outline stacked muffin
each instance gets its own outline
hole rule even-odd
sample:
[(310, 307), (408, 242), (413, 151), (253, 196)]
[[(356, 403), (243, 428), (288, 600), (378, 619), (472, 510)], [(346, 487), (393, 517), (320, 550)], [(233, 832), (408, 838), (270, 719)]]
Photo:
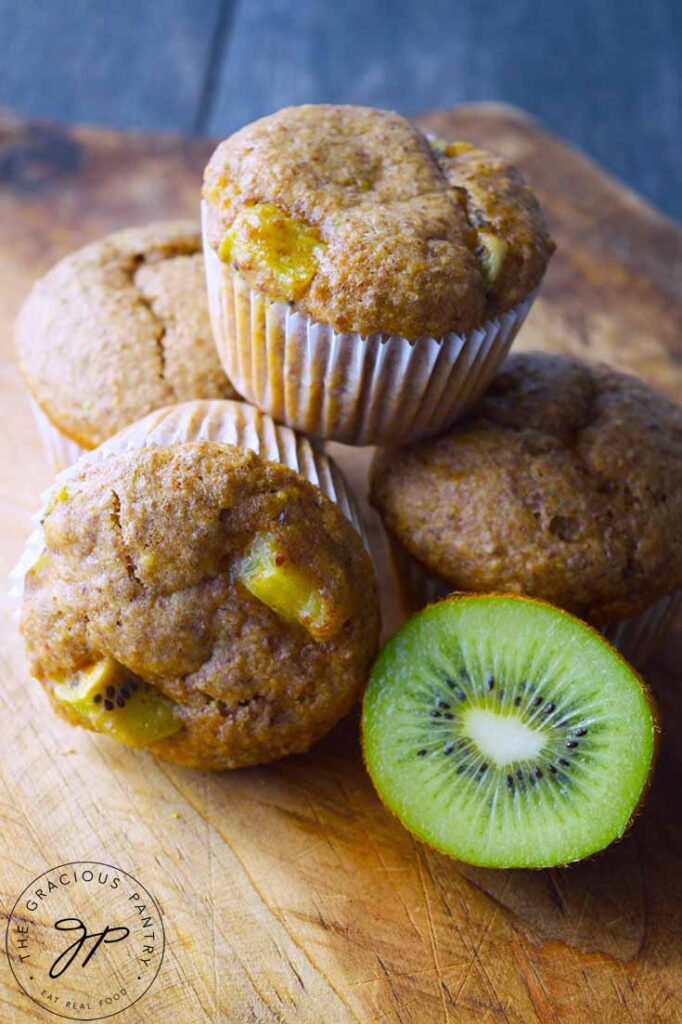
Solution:
[[(308, 106), (286, 109), (241, 130), (218, 147), (205, 170), (202, 208), (204, 275), (197, 227), (177, 222), (121, 231), (66, 258), (36, 285), (18, 320), (18, 354), (48, 452), (63, 473), (49, 492), (19, 571), (23, 586), (22, 626), (31, 670), (66, 719), (185, 764), (215, 769), (257, 763), (306, 749), (348, 711), (363, 687), (379, 643), (378, 591), (355, 502), (344, 476), (313, 439), (386, 446), (374, 465), (373, 494), (419, 599), (424, 578), (443, 588), (512, 590), (545, 596), (602, 625), (646, 610), (682, 583), (682, 560), (666, 562), (662, 540), (680, 501), (679, 413), (642, 385), (560, 361), (516, 361), (487, 391), (528, 312), (554, 248), (536, 199), (512, 165), (466, 143), (429, 139), (397, 114), (357, 107)], [(600, 513), (593, 513), (590, 469), (585, 479), (566, 454), (577, 431), (589, 432), (588, 455), (609, 463), (608, 444), (628, 422), (611, 479), (628, 481), (630, 498), (601, 491)], [(627, 530), (608, 511), (630, 500)], [(535, 492), (528, 499), (513, 492), (517, 472)], [(663, 479), (675, 498), (658, 493)]]
[(203, 212), (204, 246), (213, 331), (223, 366), (241, 394), (279, 420), (306, 433), (351, 444), (398, 444), (433, 434), (446, 427), (483, 392), (526, 316), (553, 249), (537, 200), (512, 165), (468, 144), (430, 140), (397, 114), (356, 107), (308, 106), (288, 109), (244, 128), (218, 146), (205, 171)]

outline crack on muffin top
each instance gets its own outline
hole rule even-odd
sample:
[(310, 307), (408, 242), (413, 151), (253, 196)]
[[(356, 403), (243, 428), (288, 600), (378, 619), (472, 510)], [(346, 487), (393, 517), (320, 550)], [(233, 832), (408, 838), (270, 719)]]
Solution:
[[(364, 107), (320, 105), (288, 108), (241, 129), (217, 148), (204, 175), (208, 241), (218, 252), (228, 232), (244, 210), (264, 204), (278, 208), (283, 216), (319, 233), (323, 248), (317, 256), (317, 267), (302, 295), (290, 296), (302, 312), (341, 331), (439, 337), (451, 331), (466, 331), (519, 303), (538, 284), (553, 248), (537, 202), (511, 164), (473, 147), (461, 147), (450, 156), (433, 150), (426, 137), (400, 115)], [(485, 223), (504, 239), (508, 251), (499, 281), (489, 289), (476, 254), (478, 232), (472, 221), (477, 210)], [(255, 289), (279, 299), (277, 283), (263, 264), (246, 258), (235, 260), (237, 269)]]
[(568, 357), (532, 353), (510, 356), (488, 391), (467, 417), (442, 437), (378, 455), (373, 469), (372, 498), (390, 529), (410, 553), (457, 589), (482, 591), (503, 590), (522, 592), (549, 600), (599, 624), (621, 620), (648, 608), (657, 598), (682, 585), (682, 411), (637, 379), (604, 366), (590, 365)]
[[(157, 346), (159, 363), (159, 376), (169, 387), (172, 400), (176, 401), (176, 389), (172, 377), (167, 373), (166, 338), (169, 328), (169, 320), (158, 307), (158, 301), (154, 294), (145, 291), (145, 285), (147, 276), (146, 269), (150, 264), (141, 253), (137, 255), (130, 267), (130, 283), (136, 290), (139, 303), (148, 310), (156, 325), (157, 331), (155, 341)], [(166, 257), (166, 260), (185, 258), (178, 255)]]
[(171, 402), (193, 399), (235, 398), (235, 392), (222, 369), (212, 341), (199, 229), (193, 222), (171, 221), (120, 231), (66, 256), (35, 284), (18, 317), (15, 342), (22, 372), (38, 405), (62, 432), (86, 448), (93, 448), (125, 426), (149, 412)]

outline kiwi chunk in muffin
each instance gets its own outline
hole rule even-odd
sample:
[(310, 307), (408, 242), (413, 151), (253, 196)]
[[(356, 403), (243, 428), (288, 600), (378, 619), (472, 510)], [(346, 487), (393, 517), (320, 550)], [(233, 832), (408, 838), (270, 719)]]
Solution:
[(477, 235), (477, 243), (476, 253), (483, 276), (485, 285), (488, 291), (492, 290), (501, 272), (508, 248), (506, 241), (490, 231), (478, 230)]
[(285, 547), (272, 534), (262, 533), (255, 537), (238, 569), (238, 578), (256, 598), (286, 620), (301, 624), (315, 640), (323, 640), (335, 634), (341, 625), (341, 609), (323, 595), (318, 584), (306, 570), (293, 563)]
[(219, 251), (220, 259), (235, 263), (238, 269), (247, 271), (256, 269), (269, 276), (272, 296), (284, 300), (296, 300), (304, 294), (317, 270), (318, 260), (323, 244), (317, 231), (302, 221), (289, 217), (273, 203), (262, 203), (242, 208), (223, 238)]
[(175, 713), (173, 705), (153, 687), (137, 678), (118, 662), (110, 657), (104, 657), (66, 681), (56, 684), (52, 692), (56, 701), (83, 720), (83, 724), (95, 731), (108, 734), (131, 747), (143, 747), (179, 732), (182, 723)]

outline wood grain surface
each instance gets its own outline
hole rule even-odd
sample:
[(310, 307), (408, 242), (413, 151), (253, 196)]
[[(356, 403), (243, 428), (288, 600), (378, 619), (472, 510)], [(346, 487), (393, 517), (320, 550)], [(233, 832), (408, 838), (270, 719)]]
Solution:
[[(5, 918), (21, 890), (40, 872), (66, 861), (93, 859), (117, 865), (139, 878), (155, 896), (163, 912), (168, 947), (160, 975), (146, 997), (116, 1018), (126, 1023), (223, 1024), (389, 1022), (479, 1024), (673, 1024), (682, 1020), (682, 747), (674, 735), (682, 723), (679, 636), (658, 654), (648, 673), (662, 708), (664, 730), (660, 763), (648, 803), (626, 839), (589, 863), (558, 871), (500, 872), (466, 868), (426, 849), (383, 810), (360, 764), (357, 717), (352, 715), (310, 753), (269, 767), (211, 776), (166, 764), (56, 721), (39, 686), (28, 678), (8, 602), (1, 625), (0, 746), (0, 907)], [(518, 111), (486, 104), (432, 115), (421, 122), (444, 136), (471, 138), (515, 159), (545, 202), (559, 246), (544, 289), (517, 344), (610, 360), (682, 399), (682, 236), (673, 225)], [(15, 562), (41, 489), (50, 482), (11, 350), (11, 324), (32, 280), (64, 252), (113, 228), (196, 209), (201, 170), (212, 143), (29, 124), (6, 116), (0, 120), (0, 387), (2, 391), (0, 573)], [(0, 953), (0, 1020), (16, 1024), (57, 1019), (27, 1001)], [(363, 497), (367, 452), (334, 448)], [(381, 569), (389, 630), (399, 619), (394, 583), (386, 564)]]

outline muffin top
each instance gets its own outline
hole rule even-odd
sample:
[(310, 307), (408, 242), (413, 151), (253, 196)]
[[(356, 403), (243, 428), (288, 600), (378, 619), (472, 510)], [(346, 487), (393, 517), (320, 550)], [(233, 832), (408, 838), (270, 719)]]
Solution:
[(521, 592), (551, 601), (599, 625), (620, 620), (645, 609), (661, 596), (682, 584), (682, 411), (638, 379), (605, 366), (588, 365), (571, 358), (534, 353), (511, 356), (468, 418), (440, 437), (399, 450), (379, 452), (373, 468), (372, 497), (392, 534), (423, 564), (459, 590)]
[(199, 230), (194, 222), (173, 221), (122, 230), (66, 256), (35, 284), (20, 313), (15, 334), (20, 367), (34, 398), (57, 428), (86, 448), (93, 448), (127, 424), (159, 406), (191, 398), (228, 398), (236, 396), (220, 365), (211, 336)]
[(26, 577), (21, 623), (32, 673), (44, 684), (59, 711), (83, 725), (58, 698), (58, 685), (108, 658), (171, 703), (179, 731), (149, 746), (158, 755), (189, 765), (217, 768), (263, 762), (307, 747), (347, 712), (361, 689), (377, 646), (379, 626), (378, 596), (372, 566), (358, 534), (334, 504), (296, 472), (264, 460), (248, 450), (212, 442), (195, 442), (128, 452), (87, 467), (54, 495), (43, 524), (46, 549)]
[(468, 330), (517, 304), (539, 283), (553, 248), (537, 200), (511, 164), (465, 143), (432, 142), (408, 121), (395, 113), (356, 106), (308, 105), (288, 108), (245, 127), (219, 145), (205, 170), (204, 195), (207, 206), (207, 234), (210, 245), (255, 288), (273, 299), (292, 302), (303, 313), (340, 331), (377, 332), (415, 338)]

